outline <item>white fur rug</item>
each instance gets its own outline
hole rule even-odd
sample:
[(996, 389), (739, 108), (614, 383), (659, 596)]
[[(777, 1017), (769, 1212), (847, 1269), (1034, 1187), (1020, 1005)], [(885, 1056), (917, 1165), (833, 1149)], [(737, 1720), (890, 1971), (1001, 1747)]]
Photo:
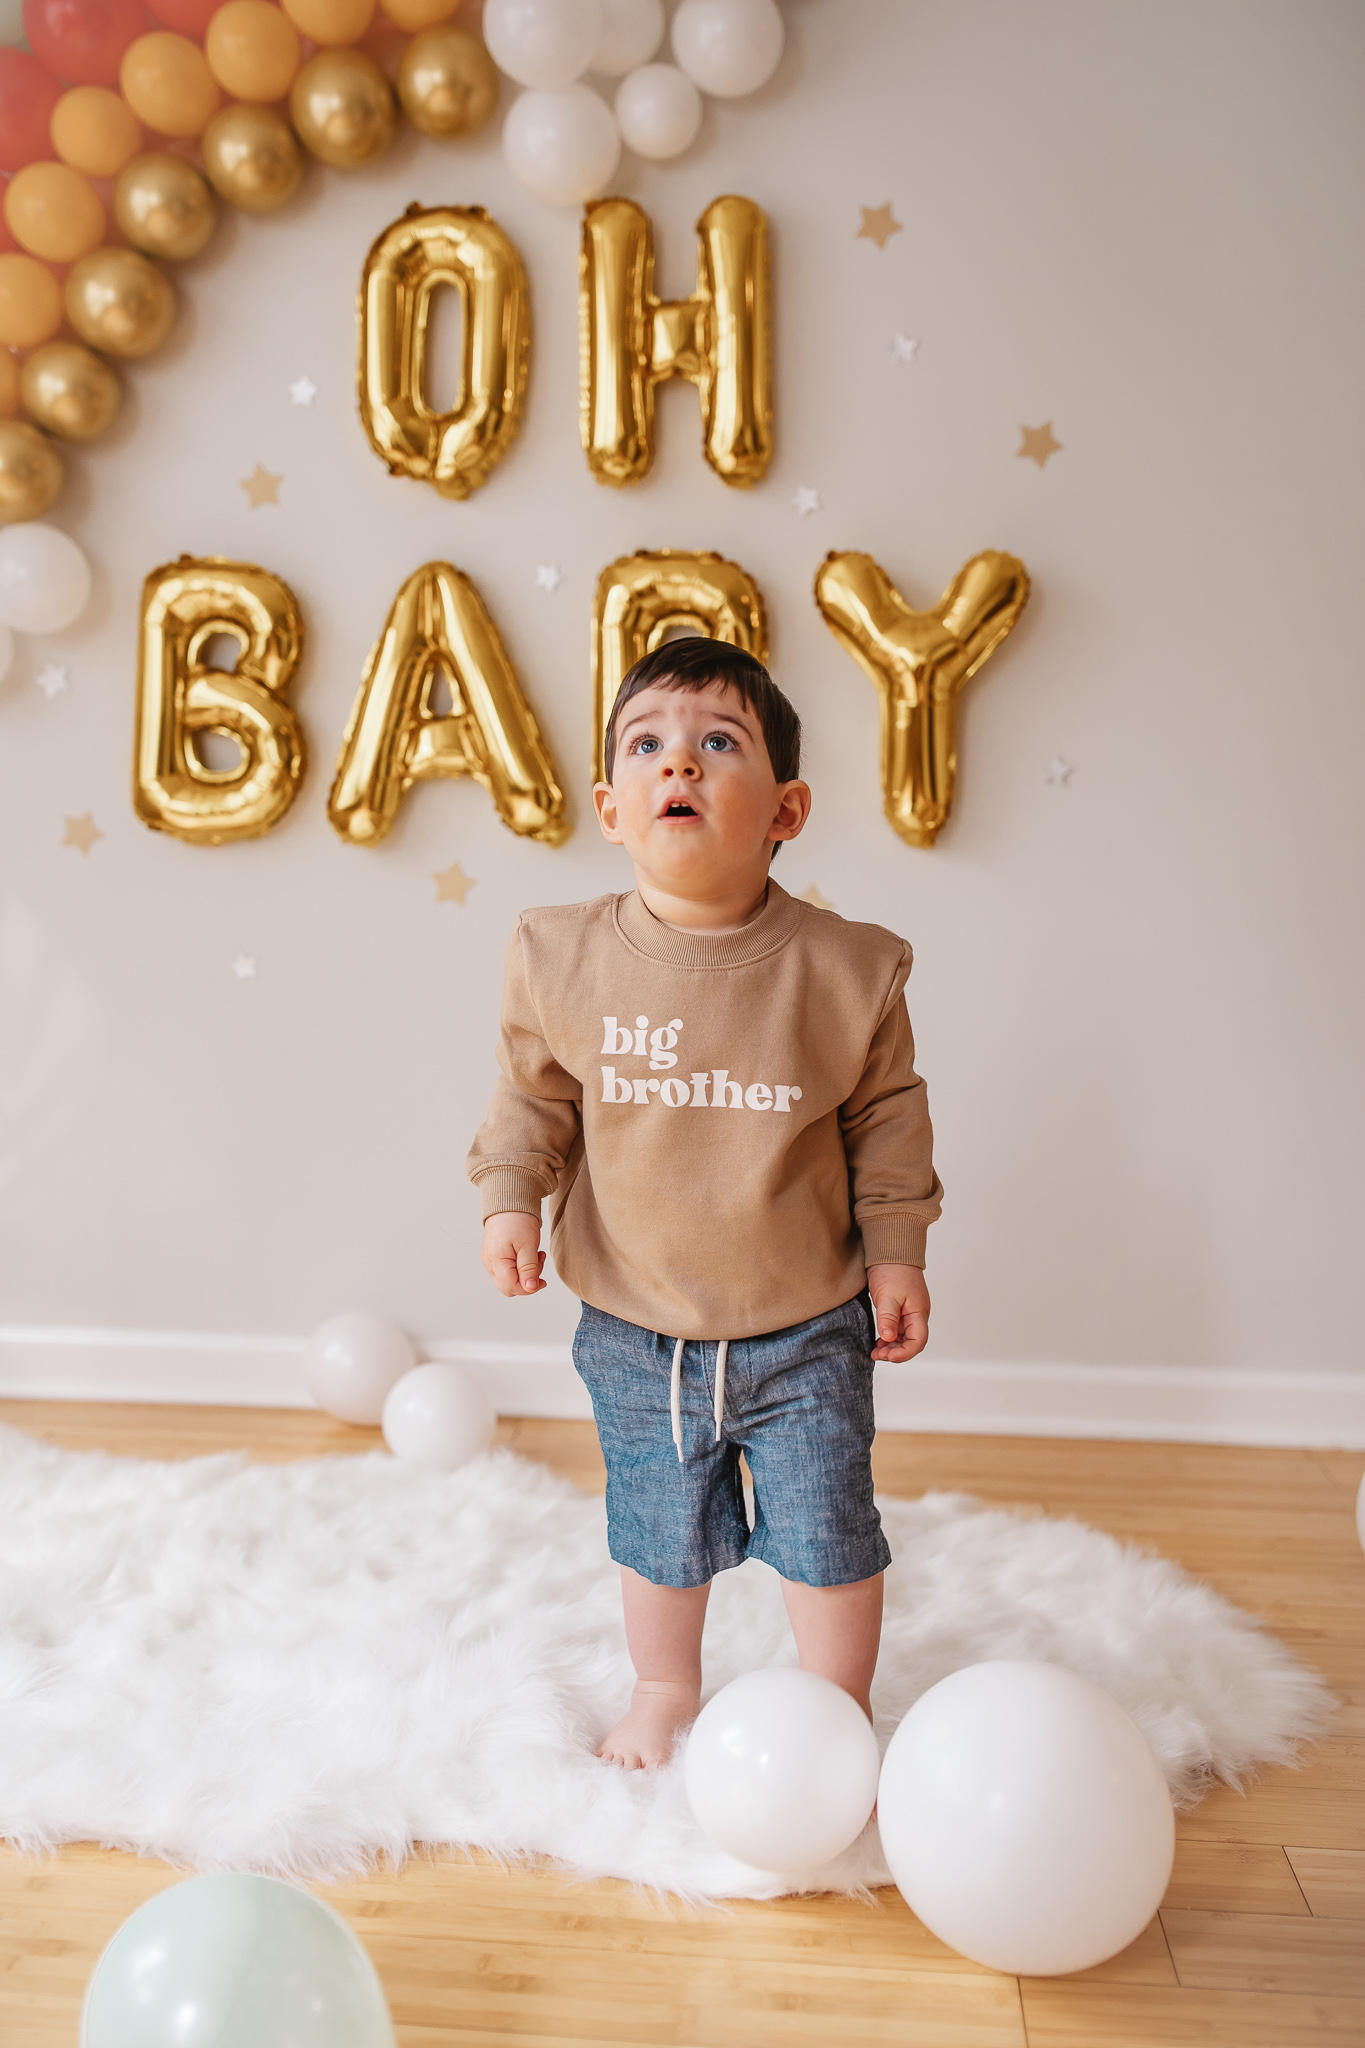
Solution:
[[(874, 1825), (841, 1860), (801, 1883), (751, 1870), (710, 1847), (691, 1820), (678, 1768), (629, 1776), (594, 1759), (590, 1747), (625, 1706), (631, 1681), (602, 1506), (544, 1468), (499, 1450), (453, 1475), (426, 1474), (380, 1453), (267, 1466), (231, 1454), (166, 1464), (66, 1453), (0, 1427), (0, 1834), (27, 1850), (91, 1838), (203, 1870), (241, 1866), (319, 1880), (358, 1871), (381, 1850), (400, 1860), (415, 1842), (477, 1845), (507, 1857), (542, 1852), (587, 1875), (612, 1875), (702, 1898), (888, 1883)], [(1121, 1701), (1150, 1737), (1178, 1800), (1189, 1802), (1213, 1774), (1234, 1784), (1258, 1762), (1285, 1762), (1331, 1711), (1321, 1683), (1242, 1613), (1168, 1563), (1079, 1524), (991, 1512), (962, 1495), (880, 1503), (894, 1554), (875, 1702), (882, 1742), (921, 1691), (960, 1665), (999, 1656), (1051, 1659), (1099, 1682)], [(755, 1562), (716, 1581), (706, 1639), (708, 1692), (748, 1668), (795, 1661), (774, 1574)]]

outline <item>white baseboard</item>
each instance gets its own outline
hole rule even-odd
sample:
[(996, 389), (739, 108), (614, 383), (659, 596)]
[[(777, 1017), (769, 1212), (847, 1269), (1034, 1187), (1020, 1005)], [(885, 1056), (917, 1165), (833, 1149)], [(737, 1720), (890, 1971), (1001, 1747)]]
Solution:
[[(1365, 1374), (1228, 1368), (933, 1360), (877, 1369), (878, 1427), (890, 1430), (1365, 1449)], [(40, 1398), (308, 1408), (314, 1405), (303, 1377), (303, 1338), (218, 1333), (0, 1325), (0, 1398)], [(501, 1414), (572, 1419), (591, 1417), (591, 1406), (565, 1346), (420, 1339), (421, 1356), (458, 1362), (475, 1369)]]

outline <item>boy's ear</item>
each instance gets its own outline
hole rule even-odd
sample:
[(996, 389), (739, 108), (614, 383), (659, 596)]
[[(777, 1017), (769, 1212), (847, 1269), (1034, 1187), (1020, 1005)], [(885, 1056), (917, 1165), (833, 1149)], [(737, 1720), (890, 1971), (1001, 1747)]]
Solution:
[(776, 842), (792, 839), (799, 835), (809, 817), (813, 799), (810, 787), (804, 781), (794, 780), (780, 786), (777, 806), (769, 834)]
[(608, 782), (598, 782), (593, 787), (593, 801), (602, 834), (610, 843), (624, 844), (618, 823), (616, 801), (612, 785)]

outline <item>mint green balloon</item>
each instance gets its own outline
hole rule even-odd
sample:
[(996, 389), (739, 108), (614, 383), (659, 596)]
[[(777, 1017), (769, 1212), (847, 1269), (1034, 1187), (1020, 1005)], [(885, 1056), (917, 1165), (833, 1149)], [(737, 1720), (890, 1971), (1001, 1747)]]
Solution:
[(270, 1877), (231, 1873), (193, 1878), (150, 1899), (122, 1925), (102, 1954), (86, 1992), (80, 2048), (396, 2048), (395, 2036), (379, 1979), (362, 1945), (334, 1910), (299, 1887)]

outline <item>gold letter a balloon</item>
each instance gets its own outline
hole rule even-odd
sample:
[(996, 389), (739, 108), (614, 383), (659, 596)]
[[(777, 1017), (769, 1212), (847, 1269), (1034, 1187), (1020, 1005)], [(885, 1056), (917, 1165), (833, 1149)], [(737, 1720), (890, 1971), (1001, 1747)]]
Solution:
[(1029, 594), (1029, 578), (1022, 562), (1008, 554), (988, 550), (968, 561), (934, 609), (918, 613), (907, 604), (875, 560), (865, 553), (830, 553), (816, 576), (816, 604), (835, 636), (873, 680), (881, 702), (881, 770), (885, 816), (908, 844), (930, 848), (950, 813), (956, 773), (955, 706), (958, 689), (980, 667), (1015, 625)]

